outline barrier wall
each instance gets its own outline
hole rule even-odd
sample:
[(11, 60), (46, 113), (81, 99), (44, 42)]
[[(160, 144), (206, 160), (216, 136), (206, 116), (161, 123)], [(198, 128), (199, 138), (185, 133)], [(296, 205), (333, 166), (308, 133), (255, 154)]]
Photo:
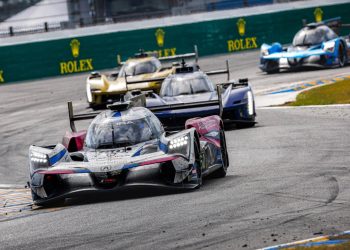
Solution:
[[(350, 8), (350, 3), (329, 6), (293, 10), (267, 14), (248, 16), (240, 18), (225, 19), (172, 26), (112, 33), (80, 37), (73, 39), (64, 39), (7, 46), (0, 47), (0, 83), (6, 83), (10, 82), (77, 73), (116, 67), (118, 54), (124, 60), (131, 56), (141, 48), (147, 51), (156, 51), (162, 56), (191, 52), (195, 43), (198, 47), (200, 56), (224, 53), (234, 53), (240, 51), (259, 48), (262, 43), (269, 43), (277, 41), (284, 43), (290, 43), (294, 35), (302, 26), (302, 19), (306, 19), (310, 22), (341, 16), (343, 23), (350, 23), (350, 16), (347, 12)], [(343, 32), (350, 32), (344, 28)]]

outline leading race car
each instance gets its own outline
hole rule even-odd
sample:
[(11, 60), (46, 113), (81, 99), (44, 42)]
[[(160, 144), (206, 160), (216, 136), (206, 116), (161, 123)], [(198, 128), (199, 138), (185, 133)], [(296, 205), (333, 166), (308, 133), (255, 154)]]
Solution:
[[(197, 63), (187, 65), (183, 59), (180, 67), (177, 67), (174, 73), (165, 78), (159, 94), (151, 92), (143, 92), (147, 96), (146, 105), (161, 121), (166, 127), (174, 127), (183, 126), (186, 120), (192, 117), (202, 117), (210, 115), (218, 115), (226, 122), (234, 123), (239, 127), (251, 127), (255, 125), (255, 106), (253, 93), (251, 88), (248, 84), (248, 79), (240, 79), (238, 82), (232, 81), (215, 85), (207, 76), (219, 74), (227, 74), (229, 80), (230, 77), (228, 62), (226, 64), (226, 69), (207, 72), (201, 71)], [(142, 93), (139, 91), (131, 91), (125, 97), (136, 95)], [(134, 82), (129, 82), (130, 85), (141, 82), (139, 80)]]
[[(158, 58), (154, 53), (149, 53), (142, 51), (126, 61), (121, 63), (122, 66), (119, 72), (115, 72), (109, 75), (106, 75), (94, 72), (87, 78), (86, 89), (87, 100), (90, 107), (94, 109), (107, 106), (106, 105), (122, 100), (122, 97), (127, 91), (135, 89), (147, 90), (151, 90), (158, 92), (161, 86), (161, 82), (156, 79), (166, 77), (174, 71), (174, 66), (166, 67), (162, 66), (161, 61), (168, 61), (175, 60), (179, 58), (187, 58), (194, 57), (197, 62), (198, 56), (197, 47), (194, 45), (194, 53), (190, 53), (179, 55)], [(127, 78), (134, 80), (147, 80), (142, 83), (131, 85), (127, 85)]]
[[(164, 186), (183, 189), (191, 189), (200, 187), (203, 176), (212, 174), (218, 177), (224, 177), (229, 163), (222, 120), (217, 116), (191, 119), (187, 121), (185, 130), (176, 132), (165, 132), (163, 126), (153, 113), (143, 107), (133, 107), (134, 102), (128, 102), (121, 104), (110, 105), (109, 110), (99, 113), (73, 115), (72, 103), (69, 103), (69, 114), (72, 132), (67, 132), (62, 143), (52, 146), (41, 147), (32, 145), (29, 149), (30, 183), (34, 204), (44, 206), (51, 206), (63, 201), (69, 197), (75, 197), (81, 194), (86, 193), (93, 195), (102, 192), (115, 191), (122, 187), (139, 185), (140, 186), (149, 185)], [(74, 121), (94, 118), (87, 131), (76, 132)]]
[(295, 35), (291, 46), (284, 49), (280, 43), (275, 43), (271, 45), (265, 44), (261, 45), (260, 67), (262, 71), (269, 73), (277, 73), (281, 69), (298, 69), (304, 67), (316, 67), (320, 68), (331, 67), (343, 67), (346, 63), (350, 61), (350, 37), (346, 36), (342, 37), (337, 35), (336, 31), (341, 26), (340, 22), (340, 18), (336, 18), (317, 23), (312, 23), (307, 25), (303, 28)]

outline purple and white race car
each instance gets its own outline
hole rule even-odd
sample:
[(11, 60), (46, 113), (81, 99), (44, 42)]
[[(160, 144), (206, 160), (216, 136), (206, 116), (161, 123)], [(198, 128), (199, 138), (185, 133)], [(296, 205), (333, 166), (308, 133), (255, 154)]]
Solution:
[[(203, 118), (194, 118), (187, 121), (184, 130), (176, 132), (166, 132), (157, 117), (147, 108), (134, 106), (133, 102), (110, 105), (108, 110), (98, 113), (82, 114), (74, 115), (71, 101), (68, 105), (72, 132), (67, 132), (62, 142), (52, 146), (29, 146), (30, 184), (34, 204), (42, 206), (50, 206), (59, 204), (67, 198), (79, 196), (84, 193), (91, 195), (107, 192), (116, 191), (125, 186), (147, 186), (151, 185), (187, 189), (199, 188), (202, 183), (202, 177), (212, 174), (218, 177), (225, 177), (229, 163), (222, 119), (215, 115)], [(86, 131), (76, 131), (74, 121), (94, 118)]]

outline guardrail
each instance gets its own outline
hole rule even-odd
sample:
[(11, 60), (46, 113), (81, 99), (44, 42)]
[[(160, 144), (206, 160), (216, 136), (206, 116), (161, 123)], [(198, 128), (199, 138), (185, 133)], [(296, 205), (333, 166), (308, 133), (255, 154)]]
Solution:
[(10, 82), (77, 73), (116, 67), (119, 54), (123, 61), (142, 48), (148, 51), (154, 51), (161, 56), (167, 56), (184, 53), (192, 50), (194, 43), (198, 46), (200, 56), (224, 53), (231, 53), (259, 48), (261, 44), (265, 42), (269, 43), (277, 41), (284, 43), (290, 43), (295, 33), (303, 26), (302, 20), (307, 19), (310, 23), (314, 20), (326, 19), (341, 15), (344, 23), (350, 23), (350, 16), (347, 12), (350, 8), (350, 3), (333, 5), (314, 8), (296, 9), (272, 13), (185, 24), (170, 26), (144, 29), (78, 37), (70, 39), (63, 39), (6, 46), (0, 47), (0, 83)]

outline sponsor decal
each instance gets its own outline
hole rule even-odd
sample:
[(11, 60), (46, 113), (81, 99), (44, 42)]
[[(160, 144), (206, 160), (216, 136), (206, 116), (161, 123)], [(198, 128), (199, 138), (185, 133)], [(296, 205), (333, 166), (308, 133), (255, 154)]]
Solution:
[(245, 50), (258, 48), (258, 46), (257, 37), (253, 36), (246, 36), (246, 21), (242, 18), (240, 18), (237, 22), (236, 24), (238, 33), (241, 37), (236, 39), (228, 40), (227, 43), (228, 52), (232, 52)]
[(240, 36), (244, 36), (245, 34), (245, 27), (246, 23), (244, 19), (242, 18), (240, 18), (237, 22), (237, 24), (238, 32)]
[(70, 44), (72, 55), (75, 59), (76, 58), (79, 56), (80, 43), (77, 39), (73, 39)]
[(165, 34), (164, 30), (159, 28), (160, 29), (157, 29), (155, 33), (156, 39), (156, 41), (159, 47), (163, 47), (164, 43)]
[(317, 22), (321, 22), (323, 18), (323, 13), (322, 9), (318, 7), (318, 9), (317, 7), (314, 11), (315, 21)]
[(165, 32), (163, 29), (159, 28), (155, 31), (155, 34), (157, 46), (161, 49), (154, 50), (153, 52), (158, 54), (158, 57), (163, 57), (172, 56), (176, 55), (176, 48), (163, 48), (165, 41)]
[(3, 74), (3, 70), (0, 70), (0, 83), (4, 83), (5, 82)]
[(89, 71), (93, 71), (94, 70), (93, 63), (93, 59), (89, 58), (85, 59), (79, 59), (80, 51), (80, 43), (77, 39), (73, 39), (70, 43), (71, 52), (72, 56), (75, 59), (71, 60), (62, 62), (59, 63), (60, 74), (62, 75), (81, 72)]

